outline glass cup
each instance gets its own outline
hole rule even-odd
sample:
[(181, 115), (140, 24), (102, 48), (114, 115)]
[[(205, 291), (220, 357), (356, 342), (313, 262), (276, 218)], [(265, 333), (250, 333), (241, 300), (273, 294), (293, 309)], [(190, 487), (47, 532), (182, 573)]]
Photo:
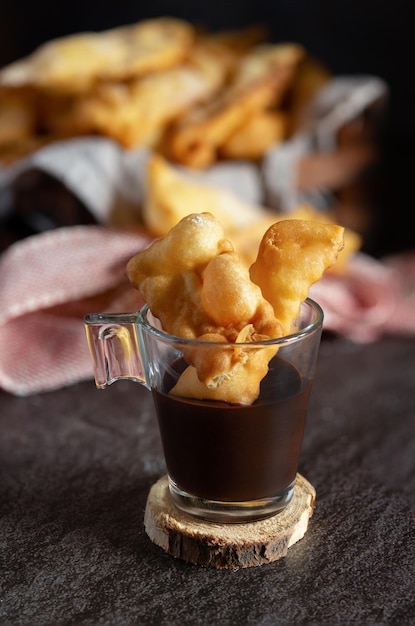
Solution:
[[(269, 517), (283, 510), (291, 500), (294, 491), (312, 384), (322, 331), (323, 313), (319, 305), (310, 298), (303, 302), (292, 334), (278, 339), (244, 344), (216, 343), (183, 339), (169, 335), (161, 329), (157, 320), (145, 305), (137, 314), (88, 314), (85, 319), (88, 342), (94, 366), (96, 385), (103, 388), (119, 379), (129, 379), (145, 385), (153, 395), (168, 476), (169, 488), (173, 502), (182, 511), (205, 520), (222, 523), (249, 522)], [(198, 400), (169, 393), (187, 365), (186, 356), (197, 348), (199, 357), (208, 358), (213, 348), (220, 351), (236, 349), (259, 353), (263, 350), (267, 359), (271, 353), (268, 372), (261, 382), (259, 397), (251, 405), (231, 404), (222, 401)]]

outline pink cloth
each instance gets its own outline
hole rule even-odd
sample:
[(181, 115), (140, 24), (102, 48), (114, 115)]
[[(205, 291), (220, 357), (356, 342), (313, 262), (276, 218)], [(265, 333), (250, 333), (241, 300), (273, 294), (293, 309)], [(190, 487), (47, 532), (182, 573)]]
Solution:
[(319, 302), (325, 312), (324, 328), (345, 336), (356, 342), (364, 343), (374, 341), (387, 334), (415, 335), (415, 251), (409, 251), (388, 257), (380, 261), (361, 253), (357, 254), (352, 260), (346, 274), (339, 276), (327, 272), (320, 281), (311, 287), (310, 296)]
[[(151, 239), (141, 232), (121, 231), (102, 226), (75, 226), (57, 229), (21, 240), (8, 248), (0, 258), (0, 386), (8, 392), (21, 396), (47, 391), (88, 379), (94, 378), (82, 319), (86, 313), (103, 311), (121, 312), (138, 310), (143, 303), (138, 292), (130, 286), (125, 276), (126, 261), (137, 252), (150, 244)], [(379, 261), (362, 254), (356, 255), (347, 274), (340, 276), (328, 272), (310, 291), (310, 295), (320, 303), (325, 313), (325, 328), (345, 336), (356, 342), (374, 341), (386, 333), (398, 333), (415, 334), (415, 253), (407, 253)]]
[(54, 230), (24, 239), (10, 246), (0, 258), (0, 386), (11, 394), (22, 395), (51, 390), (93, 377), (92, 368), (82, 319), (87, 312), (137, 310), (143, 303), (138, 292), (131, 288), (125, 276), (126, 261), (150, 243), (150, 238), (145, 235), (113, 230), (102, 226), (74, 226)]

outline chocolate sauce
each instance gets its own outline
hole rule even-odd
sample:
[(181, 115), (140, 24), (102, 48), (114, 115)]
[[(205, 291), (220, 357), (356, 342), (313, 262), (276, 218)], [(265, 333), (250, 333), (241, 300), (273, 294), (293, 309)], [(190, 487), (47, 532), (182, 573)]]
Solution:
[(305, 426), (311, 382), (302, 380), (298, 371), (283, 359), (276, 357), (270, 364), (270, 371), (262, 382), (260, 396), (256, 402), (250, 406), (235, 405), (219, 402), (198, 401), (167, 395), (174, 381), (166, 379), (164, 393), (154, 390), (153, 393), (168, 472), (179, 488), (191, 494), (211, 500), (232, 501), (244, 501), (274, 496), (284, 489), (295, 479)]

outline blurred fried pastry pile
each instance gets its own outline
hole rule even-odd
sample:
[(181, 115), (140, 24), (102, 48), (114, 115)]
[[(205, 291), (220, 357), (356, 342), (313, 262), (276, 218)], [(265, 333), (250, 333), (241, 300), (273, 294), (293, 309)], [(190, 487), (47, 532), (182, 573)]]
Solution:
[[(249, 267), (255, 260), (260, 242), (265, 231), (274, 223), (287, 218), (287, 214), (277, 212), (260, 205), (255, 205), (244, 201), (230, 190), (209, 184), (196, 178), (192, 178), (158, 154), (153, 154), (148, 162), (146, 196), (142, 209), (143, 222), (147, 230), (155, 237), (163, 237), (184, 217), (194, 212), (210, 212), (221, 224), (227, 237), (231, 239), (234, 246), (245, 265)], [(361, 236), (350, 228), (344, 228), (344, 247), (339, 253), (336, 261), (329, 271), (338, 273), (347, 271), (350, 260), (359, 249), (362, 241)], [(300, 205), (288, 214), (290, 218), (325, 223), (336, 223), (335, 215), (326, 212), (322, 212), (310, 205)]]
[(270, 146), (289, 136), (299, 122), (304, 105), (329, 78), (328, 74), (300, 45), (293, 43), (267, 44), (265, 30), (256, 26), (235, 32), (211, 33), (199, 30), (186, 21), (170, 17), (147, 20), (97, 33), (80, 33), (47, 42), (30, 55), (3, 68), (0, 72), (0, 162), (9, 163), (45, 144), (76, 136), (97, 135), (111, 138), (126, 148), (148, 147), (156, 150), (171, 160), (193, 168), (204, 168), (221, 159), (259, 159)]
[(241, 404), (251, 404), (258, 396), (260, 382), (267, 372), (269, 361), (278, 350), (274, 344), (265, 350), (255, 350), (255, 342), (278, 338), (289, 333), (312, 284), (318, 281), (326, 270), (335, 263), (338, 253), (343, 247), (344, 227), (305, 220), (282, 220), (270, 226), (262, 238), (255, 261), (250, 268), (242, 261), (220, 223), (212, 214), (204, 212), (187, 215), (163, 237), (130, 259), (126, 270), (129, 281), (139, 291), (166, 332), (184, 338), (212, 342), (212, 349), (202, 354), (193, 343), (184, 348), (184, 356), (189, 365), (179, 379), (171, 393), (187, 397), (212, 399)]

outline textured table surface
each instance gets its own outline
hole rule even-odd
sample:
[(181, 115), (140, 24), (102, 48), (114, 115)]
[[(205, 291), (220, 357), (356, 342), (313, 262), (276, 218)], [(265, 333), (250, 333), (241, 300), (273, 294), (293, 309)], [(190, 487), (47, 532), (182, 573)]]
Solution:
[(415, 616), (415, 340), (391, 337), (369, 345), (356, 345), (339, 338), (323, 338), (299, 470), (313, 484), (317, 493), (316, 506), (305, 537), (290, 548), (285, 559), (250, 569), (219, 570), (193, 565), (173, 558), (151, 542), (144, 530), (144, 510), (150, 486), (166, 472), (150, 393), (137, 384), (122, 382), (100, 392), (91, 381), (50, 393), (20, 399), (0, 391), (0, 624), (11, 625), (107, 624), (111, 625), (150, 624), (414, 624)]

